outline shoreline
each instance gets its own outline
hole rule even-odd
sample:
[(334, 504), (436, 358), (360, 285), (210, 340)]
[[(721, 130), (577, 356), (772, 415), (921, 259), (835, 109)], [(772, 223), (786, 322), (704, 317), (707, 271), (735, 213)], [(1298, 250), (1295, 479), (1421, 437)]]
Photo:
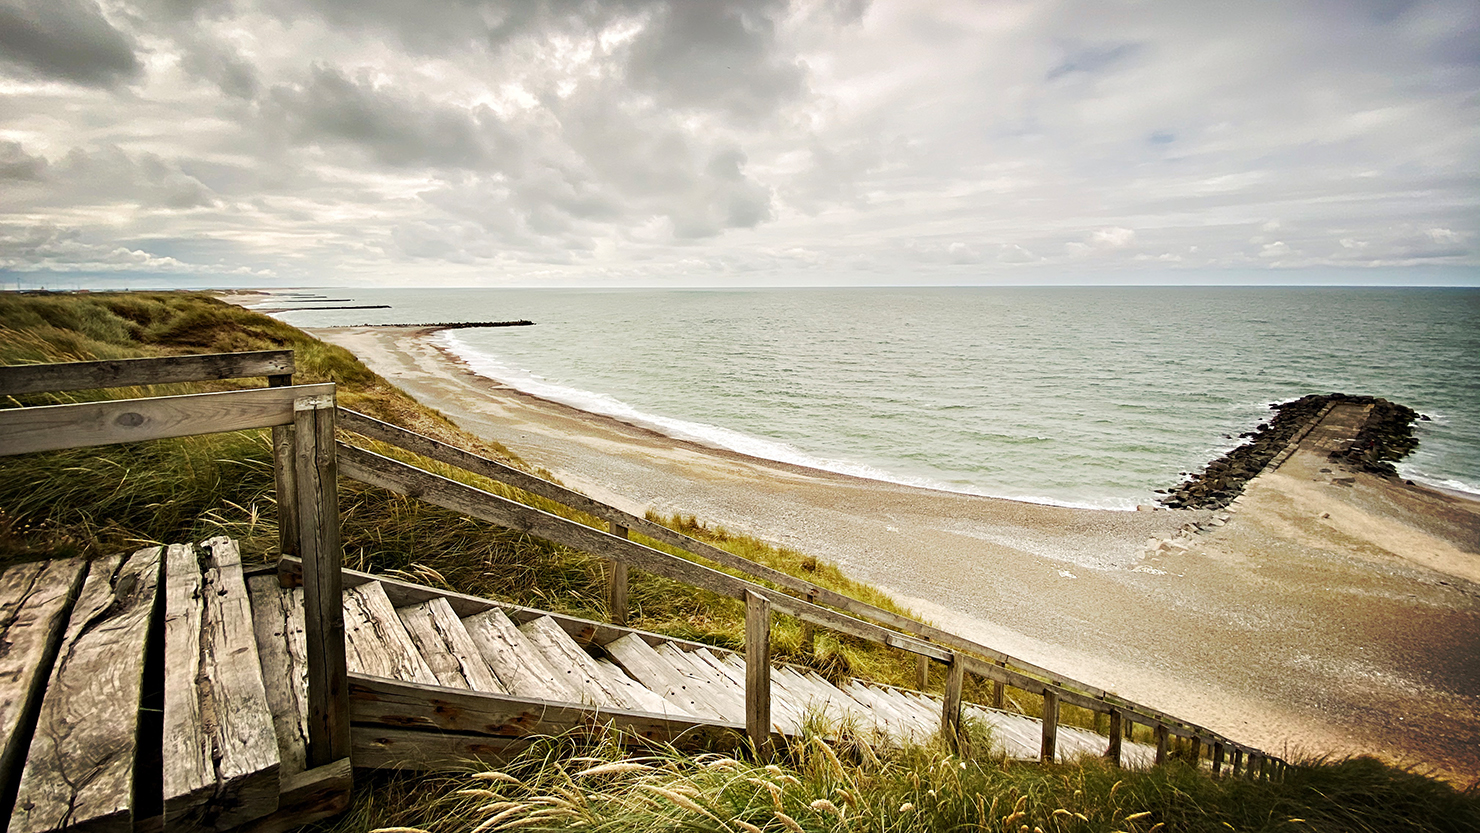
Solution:
[(578, 490), (632, 512), (682, 513), (837, 563), (852, 577), (874, 584), (934, 621), (988, 645), (1267, 748), (1342, 754), (1370, 751), (1400, 763), (1420, 762), (1463, 782), (1480, 773), (1480, 504), (1359, 472), (1328, 475), (1335, 466), (1304, 446), (1320, 441), (1316, 431), (1279, 468), (1258, 475), (1228, 511), (1174, 510), (1135, 512), (1065, 508), (929, 490), (805, 468), (701, 446), (532, 396), (475, 374), (422, 334), (376, 328), (313, 330), (315, 336), (348, 348), (379, 374), (476, 434), (498, 441)]

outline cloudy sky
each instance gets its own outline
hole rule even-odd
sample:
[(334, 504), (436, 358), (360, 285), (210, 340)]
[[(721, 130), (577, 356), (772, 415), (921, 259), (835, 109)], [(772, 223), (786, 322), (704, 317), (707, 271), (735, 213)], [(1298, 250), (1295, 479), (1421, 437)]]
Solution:
[(1396, 281), (1480, 283), (1480, 4), (1472, 0), (1286, 0), (1282, 2), (998, 0), (517, 0), (0, 0), (0, 281), (7, 285), (633, 284), (638, 285), (1267, 281)]

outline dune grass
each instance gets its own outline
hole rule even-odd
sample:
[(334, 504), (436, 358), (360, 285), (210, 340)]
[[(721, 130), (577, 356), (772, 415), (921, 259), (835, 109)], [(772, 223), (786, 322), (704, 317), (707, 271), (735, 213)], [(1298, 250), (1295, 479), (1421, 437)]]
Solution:
[(1480, 828), (1480, 796), (1370, 758), (1305, 760), (1279, 783), (1214, 778), (1180, 761), (1145, 771), (1124, 771), (1095, 758), (1047, 766), (978, 755), (957, 756), (938, 746), (920, 746), (885, 752), (828, 740), (816, 731), (797, 739), (773, 765), (756, 762), (746, 753), (688, 755), (662, 748), (635, 755), (615, 738), (586, 741), (573, 737), (541, 739), (517, 759), (493, 770), (473, 765), (465, 776), (381, 778), (332, 829), (337, 833), (370, 829), (446, 833), (571, 829), (640, 833), (663, 831), (778, 831), (782, 833), (849, 831), (987, 831), (1006, 833), (1170, 833), (1174, 831), (1323, 831), (1349, 833), (1400, 831), (1472, 831)]

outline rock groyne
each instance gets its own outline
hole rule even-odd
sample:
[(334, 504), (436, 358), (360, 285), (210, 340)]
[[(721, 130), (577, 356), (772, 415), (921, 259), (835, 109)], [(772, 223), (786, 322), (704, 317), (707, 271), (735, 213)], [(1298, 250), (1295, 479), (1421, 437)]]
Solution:
[(1427, 419), (1410, 408), (1376, 397), (1333, 393), (1322, 395), (1310, 395), (1288, 402), (1272, 404), (1274, 418), (1239, 436), (1249, 441), (1207, 465), (1202, 472), (1190, 475), (1187, 480), (1166, 492), (1159, 502), (1168, 508), (1222, 509), (1241, 493), (1245, 484), (1260, 473), (1330, 406), (1342, 403), (1373, 406), (1367, 422), (1347, 449), (1332, 454), (1334, 459), (1360, 470), (1387, 476), (1397, 475), (1393, 463), (1410, 453), (1419, 443), (1412, 433), (1415, 420)]

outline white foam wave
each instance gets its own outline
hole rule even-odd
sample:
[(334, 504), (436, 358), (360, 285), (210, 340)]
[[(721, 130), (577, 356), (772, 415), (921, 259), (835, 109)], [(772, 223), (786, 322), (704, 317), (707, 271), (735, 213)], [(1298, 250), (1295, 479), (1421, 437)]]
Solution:
[(1447, 478), (1430, 475), (1401, 463), (1397, 467), (1401, 477), (1432, 487), (1465, 494), (1480, 499), (1480, 485), (1453, 478)]
[(483, 352), (469, 345), (453, 331), (445, 331), (434, 336), (435, 340), (460, 359), (474, 372), (534, 396), (584, 411), (609, 417), (677, 439), (769, 460), (866, 479), (926, 489), (1071, 508), (1134, 511), (1138, 502), (1124, 498), (1108, 498), (1092, 501), (1069, 501), (1038, 495), (1009, 494), (950, 484), (928, 478), (898, 475), (866, 464), (816, 457), (784, 442), (763, 438), (722, 427), (648, 413), (607, 394), (587, 391), (551, 382), (528, 370), (515, 367), (498, 357)]

